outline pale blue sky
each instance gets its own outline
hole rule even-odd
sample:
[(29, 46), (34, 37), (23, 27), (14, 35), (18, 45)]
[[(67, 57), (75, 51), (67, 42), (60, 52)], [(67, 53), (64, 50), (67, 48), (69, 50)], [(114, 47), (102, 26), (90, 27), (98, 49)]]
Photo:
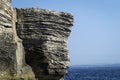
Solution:
[(71, 35), (69, 38), (69, 50), (71, 61), (71, 65), (77, 65), (96, 64), (109, 64), (120, 63), (120, 0), (13, 0), (13, 6), (20, 8), (23, 7), (23, 8), (28, 7), (38, 7), (46, 9), (61, 11), (69, 12), (73, 14), (75, 19), (74, 24)]

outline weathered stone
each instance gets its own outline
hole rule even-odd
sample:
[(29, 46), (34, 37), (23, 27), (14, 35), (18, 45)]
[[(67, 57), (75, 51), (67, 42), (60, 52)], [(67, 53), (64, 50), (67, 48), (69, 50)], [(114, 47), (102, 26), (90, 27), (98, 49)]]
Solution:
[(11, 17), (12, 13), (11, 6), (10, 7), (10, 2), (6, 2), (6, 0), (0, 0), (0, 75), (3, 75), (12, 73), (16, 73), (16, 44), (14, 40), (13, 33), (13, 31), (11, 27), (12, 27), (12, 15)]
[[(22, 40), (19, 39), (16, 33), (15, 22), (15, 13), (12, 7), (11, 6), (11, 0), (0, 0), (0, 66), (1, 64), (0, 69), (0, 80), (10, 80), (22, 78), (24, 79), (27, 78), (31, 78), (31, 80), (35, 80), (34, 75), (32, 71), (31, 67), (27, 66), (25, 62), (25, 58), (24, 49), (22, 45)], [(22, 70), (24, 69), (24, 72)], [(26, 73), (23, 73), (25, 72), (26, 70)], [(28, 70), (29, 68), (29, 72)], [(32, 75), (32, 79), (31, 77)], [(27, 76), (24, 76), (25, 75)]]
[[(71, 31), (71, 27), (73, 23), (73, 17), (72, 15), (68, 13), (52, 11), (43, 9), (35, 8), (29, 8), (25, 9), (16, 9), (17, 15), (17, 33), (19, 37), (23, 40), (23, 44), (26, 52), (26, 60), (28, 64), (32, 67), (34, 72), (35, 72), (36, 78), (41, 79), (46, 76), (46, 77), (50, 79), (52, 75), (54, 78), (55, 76), (60, 78), (62, 77), (67, 73), (67, 69), (69, 65), (69, 59), (67, 45), (67, 40), (69, 35)], [(60, 75), (61, 77), (59, 77)]]
[(67, 45), (67, 41), (71, 31), (71, 28), (73, 24), (73, 17), (71, 14), (63, 12), (52, 11), (44, 9), (37, 8), (13, 9), (11, 6), (11, 0), (0, 0), (0, 66), (0, 80), (63, 80), (64, 75), (67, 74), (67, 69), (69, 66), (69, 58)]

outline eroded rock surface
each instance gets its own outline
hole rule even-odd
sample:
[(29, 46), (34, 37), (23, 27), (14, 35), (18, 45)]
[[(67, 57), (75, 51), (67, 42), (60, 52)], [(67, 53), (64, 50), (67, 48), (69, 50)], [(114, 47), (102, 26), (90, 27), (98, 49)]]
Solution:
[(15, 16), (16, 18), (15, 13), (12, 7), (11, 6), (11, 0), (0, 0), (0, 80), (16, 80), (20, 79), (35, 80), (34, 74), (31, 67), (26, 64), (25, 61), (24, 47), (22, 45), (22, 40), (18, 38), (17, 34), (16, 33)]
[(64, 75), (67, 73), (67, 69), (69, 66), (69, 58), (67, 45), (67, 41), (71, 31), (71, 28), (73, 24), (73, 17), (70, 13), (52, 11), (44, 9), (37, 8), (33, 8), (17, 9), (18, 8), (13, 9), (11, 6), (11, 0), (0, 0), (0, 66), (0, 79), (7, 80), (63, 80)]
[[(69, 65), (69, 58), (68, 54), (67, 43), (68, 37), (71, 31), (71, 27), (73, 24), (73, 17), (71, 14), (62, 12), (51, 11), (43, 9), (35, 8), (29, 8), (25, 9), (16, 9), (17, 15), (17, 33), (22, 40), (23, 40), (23, 44), (26, 52), (26, 60), (28, 64), (32, 67), (34, 72), (35, 72), (36, 76), (38, 79), (45, 78), (48, 80), (48, 78), (60, 78), (64, 76), (67, 72), (67, 69)], [(55, 79), (58, 80), (60, 79)]]
[(16, 46), (13, 35), (12, 24), (12, 9), (10, 5), (10, 1), (6, 0), (0, 0), (0, 80), (2, 76), (3, 75), (7, 75), (11, 73), (15, 73), (16, 69)]

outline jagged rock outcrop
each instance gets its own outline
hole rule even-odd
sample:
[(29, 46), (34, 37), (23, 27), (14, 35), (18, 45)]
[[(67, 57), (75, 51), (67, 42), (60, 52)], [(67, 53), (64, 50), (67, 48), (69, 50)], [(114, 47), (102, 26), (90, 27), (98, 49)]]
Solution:
[(38, 8), (27, 8), (21, 9), (15, 8), (14, 10), (11, 6), (11, 0), (0, 0), (0, 66), (1, 64), (0, 68), (0, 78), (4, 79), (5, 80), (9, 80), (13, 79), (15, 80), (19, 79), (26, 80), (63, 80), (64, 75), (67, 73), (67, 69), (69, 66), (69, 58), (67, 45), (67, 41), (71, 31), (71, 28), (73, 24), (73, 17), (70, 13), (52, 11)]
[[(48, 80), (48, 78), (59, 78), (63, 77), (67, 72), (66, 72), (69, 65), (69, 59), (67, 45), (67, 40), (69, 35), (71, 31), (71, 27), (73, 23), (73, 17), (71, 14), (62, 12), (51, 11), (43, 9), (35, 8), (29, 8), (25, 9), (16, 9), (17, 15), (17, 30), (19, 37), (23, 40), (23, 44), (26, 52), (26, 60), (28, 64), (32, 67), (34, 72), (35, 72), (37, 78), (41, 79), (42, 78), (47, 78), (46, 80)], [(58, 80), (60, 79), (56, 79)], [(44, 77), (45, 76), (47, 77)]]

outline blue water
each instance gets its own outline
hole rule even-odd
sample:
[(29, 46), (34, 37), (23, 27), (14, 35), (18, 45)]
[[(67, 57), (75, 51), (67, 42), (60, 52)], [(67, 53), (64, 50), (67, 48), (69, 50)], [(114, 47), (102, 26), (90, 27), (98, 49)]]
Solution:
[(68, 75), (66, 75), (65, 80), (120, 80), (120, 67), (89, 67), (91, 68), (85, 67), (81, 67), (83, 68), (77, 67), (71, 67), (68, 71)]

